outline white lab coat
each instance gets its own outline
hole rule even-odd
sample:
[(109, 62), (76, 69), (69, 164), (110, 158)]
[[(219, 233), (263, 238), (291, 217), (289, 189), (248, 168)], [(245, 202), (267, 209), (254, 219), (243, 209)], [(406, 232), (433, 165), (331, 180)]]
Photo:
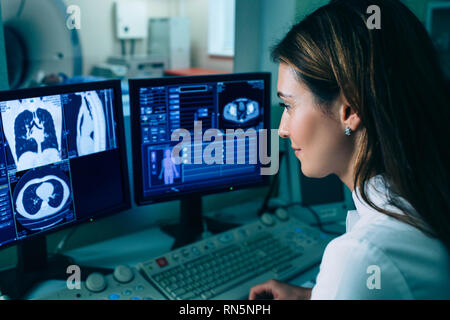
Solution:
[[(346, 223), (346, 233), (330, 242), (325, 250), (315, 285), (312, 290), (311, 299), (446, 299), (450, 299), (450, 255), (443, 243), (437, 239), (427, 235), (416, 228), (388, 216), (373, 209), (361, 199), (357, 198), (355, 190), (352, 194), (356, 209), (348, 212)], [(400, 211), (387, 204), (386, 188), (382, 176), (375, 176), (366, 185), (367, 195), (379, 207), (400, 213)]]

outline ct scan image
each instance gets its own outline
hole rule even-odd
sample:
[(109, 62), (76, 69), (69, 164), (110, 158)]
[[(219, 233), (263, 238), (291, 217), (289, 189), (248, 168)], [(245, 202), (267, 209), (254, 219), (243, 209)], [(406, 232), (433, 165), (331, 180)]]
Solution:
[(18, 237), (24, 236), (51, 228), (58, 224), (68, 222), (75, 219), (72, 197), (71, 185), (69, 177), (69, 173), (68, 164), (62, 163), (60, 164), (37, 168), (22, 172), (10, 177), (11, 183), (11, 190), (13, 197), (13, 205)]
[(221, 116), (219, 118), (219, 125), (221, 129), (228, 128), (232, 129), (253, 127), (257, 128), (262, 125), (263, 117), (262, 106), (264, 99), (263, 92), (261, 88), (263, 84), (258, 82), (253, 83), (243, 82), (225, 82), (218, 88), (219, 96), (219, 111)]
[(64, 108), (65, 121), (67, 132), (67, 138), (69, 157), (77, 157), (84, 156), (111, 149), (115, 146), (114, 137), (109, 136), (113, 133), (114, 122), (110, 98), (106, 91), (90, 91), (81, 93), (68, 94), (65, 99)]
[(8, 162), (8, 166), (15, 166), (17, 171), (21, 171), (49, 164), (63, 160), (63, 156), (61, 151), (62, 141), (63, 118), (62, 113), (61, 102), (59, 96), (47, 96), (49, 97), (15, 100), (4, 103), (1, 108), (2, 124), (8, 151), (11, 156)]

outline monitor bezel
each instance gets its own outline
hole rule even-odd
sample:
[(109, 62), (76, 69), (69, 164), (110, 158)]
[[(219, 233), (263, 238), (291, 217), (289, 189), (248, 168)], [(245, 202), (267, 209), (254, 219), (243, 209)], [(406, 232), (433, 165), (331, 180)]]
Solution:
[(64, 94), (84, 91), (88, 91), (108, 89), (113, 89), (116, 106), (117, 137), (119, 145), (119, 151), (121, 164), (122, 183), (124, 200), (121, 204), (98, 212), (85, 218), (66, 223), (47, 230), (35, 233), (26, 237), (5, 243), (0, 246), (0, 250), (28, 241), (76, 226), (88, 223), (94, 223), (100, 219), (108, 217), (127, 210), (131, 209), (131, 198), (128, 168), (127, 152), (125, 136), (125, 127), (123, 110), (121, 80), (107, 80), (105, 81), (100, 81), (70, 84), (64, 84), (52, 86), (30, 88), (0, 91), (0, 102), (13, 100)]
[[(207, 190), (187, 192), (173, 193), (155, 196), (144, 196), (143, 189), (142, 174), (142, 160), (140, 120), (139, 90), (141, 87), (162, 86), (176, 84), (182, 84), (208, 82), (230, 81), (263, 80), (265, 88), (265, 100), (268, 106), (264, 110), (264, 128), (271, 129), (270, 115), (271, 103), (271, 74), (267, 72), (256, 72), (254, 73), (243, 73), (204, 75), (186, 76), (175, 76), (159, 78), (139, 79), (129, 79), (130, 114), (132, 141), (132, 154), (134, 189), (134, 198), (136, 205), (141, 206), (182, 199), (186, 197), (199, 197), (207, 195), (230, 192), (257, 187), (265, 187), (269, 185), (271, 178), (267, 175), (262, 175), (262, 182), (243, 183), (234, 185), (231, 191), (229, 186), (211, 188)], [(271, 135), (268, 133), (268, 154), (271, 154), (270, 141)]]

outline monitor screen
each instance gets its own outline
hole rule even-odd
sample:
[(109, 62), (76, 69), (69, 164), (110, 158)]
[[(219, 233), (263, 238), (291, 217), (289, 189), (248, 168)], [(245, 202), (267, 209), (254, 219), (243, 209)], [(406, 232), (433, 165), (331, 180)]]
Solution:
[(262, 163), (260, 159), (262, 142), (270, 146), (270, 140), (262, 141), (260, 133), (264, 130), (270, 128), (269, 116), (270, 100), (270, 73), (255, 73), (251, 74), (236, 74), (130, 80), (130, 97), (133, 149), (133, 160), (136, 203), (145, 204), (179, 198), (186, 195), (197, 194), (201, 195), (259, 185), (267, 183), (268, 177), (261, 174)]
[(123, 119), (120, 80), (94, 83), (0, 92), (0, 247), (25, 239), (85, 221), (91, 221), (100, 216), (130, 208), (129, 183), (124, 142)]

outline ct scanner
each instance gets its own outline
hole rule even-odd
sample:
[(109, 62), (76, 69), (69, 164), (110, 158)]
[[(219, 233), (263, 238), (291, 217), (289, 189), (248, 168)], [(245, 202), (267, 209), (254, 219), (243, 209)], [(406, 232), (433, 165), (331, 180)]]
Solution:
[(7, 60), (9, 83), (11, 89), (29, 87), (38, 85), (45, 76), (62, 73), (69, 77), (82, 75), (82, 54), (81, 45), (77, 29), (68, 27), (66, 21), (69, 17), (66, 6), (62, 0), (1, 0), (2, 21), (4, 25), (5, 45)]

